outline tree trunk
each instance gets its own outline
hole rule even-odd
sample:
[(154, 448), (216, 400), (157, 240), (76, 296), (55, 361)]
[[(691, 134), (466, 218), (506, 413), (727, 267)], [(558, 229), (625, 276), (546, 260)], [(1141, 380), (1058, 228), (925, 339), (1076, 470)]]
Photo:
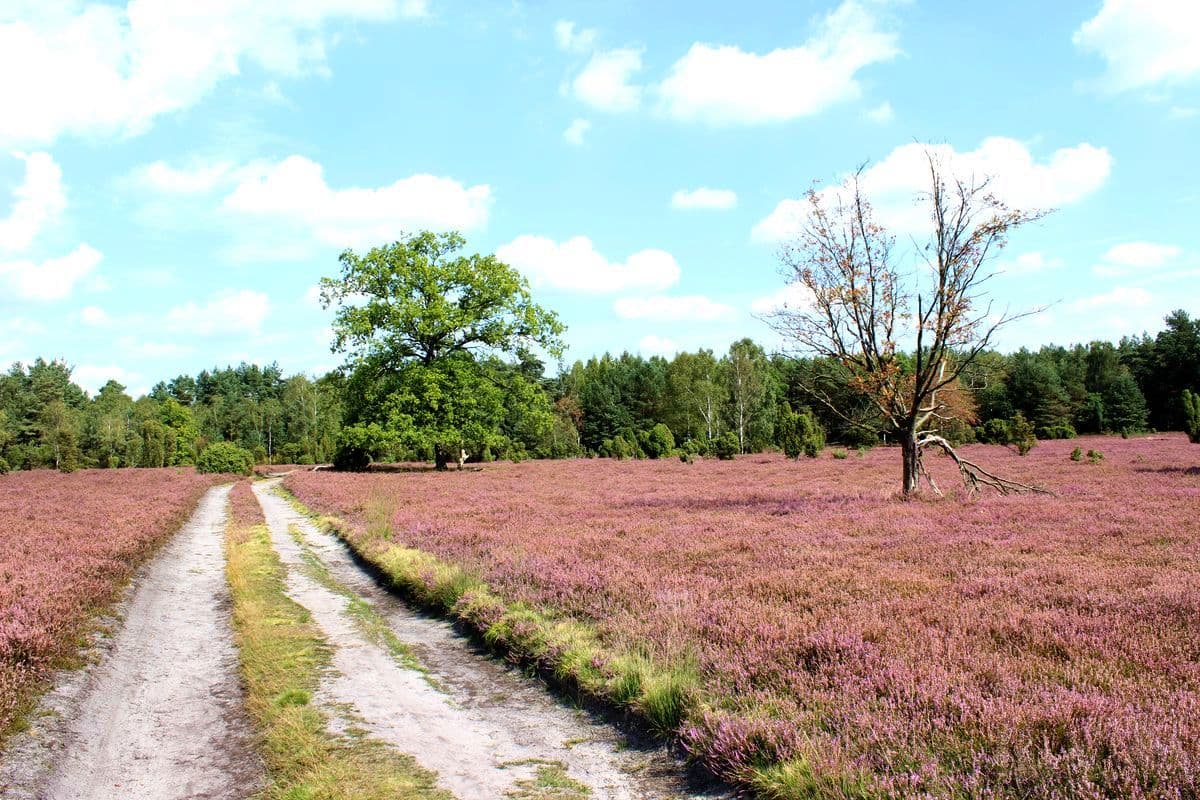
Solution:
[(908, 496), (917, 491), (919, 479), (919, 454), (916, 431), (910, 430), (900, 434), (903, 464), (903, 495)]

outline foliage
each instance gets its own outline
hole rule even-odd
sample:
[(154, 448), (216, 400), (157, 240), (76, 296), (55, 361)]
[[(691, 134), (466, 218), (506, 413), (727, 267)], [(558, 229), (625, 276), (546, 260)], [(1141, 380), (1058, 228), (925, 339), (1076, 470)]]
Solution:
[(733, 460), (740, 450), (740, 443), (737, 434), (732, 431), (727, 431), (715, 439), (711, 446), (712, 454), (721, 460)]
[[(1013, 445), (1021, 456), (1025, 456), (1037, 443), (1033, 426), (1019, 410), (1011, 422), (1009, 428), (1009, 444)], [(1071, 437), (1053, 437), (1057, 438), (1073, 438)]]
[(197, 470), (202, 473), (223, 473), (249, 475), (254, 465), (254, 459), (251, 453), (235, 444), (228, 442), (217, 442), (209, 445), (200, 453), (196, 465)]
[(1083, 455), (1083, 449), (1077, 446), (1072, 449), (1070, 456), (1070, 460), (1076, 462), (1082, 461)]
[[(490, 255), (455, 255), (466, 243), (460, 235), (423, 232), (358, 255), (348, 250), (341, 254), (341, 277), (321, 279), (323, 304), (336, 307), (333, 350), (346, 354), (352, 383), (364, 386), (359, 404), (351, 409), (351, 423), (377, 423), (409, 453), (434, 460), (440, 469), (466, 451), (478, 458), (484, 451), (522, 453), (525, 446), (505, 435), (505, 425), (525, 428), (526, 435), (539, 439), (551, 431), (550, 403), (546, 396), (520, 383), (523, 366), (533, 363), (540, 378), (540, 363), (530, 357), (530, 348), (542, 347), (553, 355), (560, 354), (563, 327), (554, 314), (532, 302), (527, 281), (514, 269)], [(497, 379), (506, 371), (503, 365), (485, 360), (496, 355), (516, 356), (522, 362), (508, 376), (508, 385)], [(527, 402), (523, 407), (505, 409), (505, 396), (512, 398), (514, 386)], [(529, 414), (535, 410), (538, 416), (528, 431)]]
[(825, 445), (824, 432), (809, 409), (805, 409), (797, 413), (792, 410), (790, 405), (785, 402), (779, 414), (779, 440), (783, 451), (789, 458), (798, 458), (802, 454), (815, 459)]
[(1183, 408), (1184, 429), (1192, 443), (1200, 443), (1200, 392), (1194, 393), (1186, 389), (1181, 394), (1181, 404)]
[(674, 437), (669, 428), (665, 424), (659, 423), (646, 433), (642, 447), (648, 458), (655, 459), (666, 457), (671, 454), (675, 447)]

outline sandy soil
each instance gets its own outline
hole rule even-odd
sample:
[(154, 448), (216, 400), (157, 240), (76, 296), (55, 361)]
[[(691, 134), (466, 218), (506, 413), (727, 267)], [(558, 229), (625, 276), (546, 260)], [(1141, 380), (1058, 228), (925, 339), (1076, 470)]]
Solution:
[[(441, 785), (461, 798), (500, 798), (534, 776), (539, 765), (559, 764), (571, 778), (589, 787), (591, 797), (607, 800), (732, 796), (720, 789), (703, 789), (687, 785), (682, 764), (663, 749), (635, 747), (611, 725), (556, 700), (542, 684), (486, 656), (445, 622), (417, 614), (381, 587), (355, 563), (351, 554), (336, 538), (320, 530), (272, 491), (275, 480), (254, 486), (269, 524), (274, 545), (289, 568), (289, 595), (307, 608), (335, 648), (334, 669), (316, 699), (332, 710), (351, 709), (356, 723), (437, 773)], [(409, 646), (421, 669), (416, 669), (371, 640), (346, 613), (352, 597), (368, 603), (400, 640)], [(304, 560), (305, 551), (319, 560), (339, 587), (315, 579)], [(300, 533), (302, 545), (289, 532), (289, 528)]]
[(245, 798), (260, 787), (262, 768), (254, 748), (253, 728), (244, 713), (229, 615), (230, 608), (222, 547), (228, 487), (210, 489), (189, 521), (137, 577), (123, 612), (124, 620), (99, 664), (75, 675), (46, 697), (42, 715), (6, 756), (5, 797), (32, 797), (59, 800), (125, 798)]

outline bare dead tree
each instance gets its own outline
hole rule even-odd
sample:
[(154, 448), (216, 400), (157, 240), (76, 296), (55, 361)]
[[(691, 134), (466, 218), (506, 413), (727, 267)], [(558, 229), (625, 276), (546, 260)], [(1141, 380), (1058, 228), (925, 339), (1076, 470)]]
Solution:
[[(875, 218), (862, 186), (863, 166), (831, 197), (810, 189), (807, 221), (798, 236), (781, 249), (780, 258), (787, 277), (807, 290), (809, 302), (798, 308), (784, 308), (768, 317), (771, 324), (800, 351), (832, 364), (849, 387), (866, 398), (880, 414), (885, 430), (899, 437), (902, 451), (904, 495), (917, 491), (922, 476), (933, 491), (941, 494), (922, 457), (928, 448), (940, 449), (954, 461), (966, 486), (972, 491), (988, 486), (1002, 493), (1047, 491), (999, 477), (961, 456), (937, 428), (952, 417), (952, 399), (964, 370), (990, 346), (998, 329), (1031, 313), (995, 312), (981, 289), (991, 276), (987, 266), (1013, 229), (1044, 216), (1044, 212), (1010, 209), (989, 190), (990, 179), (954, 176), (933, 152), (927, 152), (931, 188), (926, 196), (933, 228), (928, 241), (919, 251), (923, 264), (910, 274), (901, 273), (894, 262), (895, 239)], [(815, 379), (803, 388), (817, 401), (849, 425), (862, 428), (870, 425), (838, 405), (827, 385)]]

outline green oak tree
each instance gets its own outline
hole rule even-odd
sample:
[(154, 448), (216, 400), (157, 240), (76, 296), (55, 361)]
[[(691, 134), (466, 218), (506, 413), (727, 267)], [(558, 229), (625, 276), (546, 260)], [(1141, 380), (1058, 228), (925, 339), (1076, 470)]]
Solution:
[(513, 356), (539, 346), (554, 356), (561, 356), (563, 327), (554, 313), (534, 303), (526, 280), (514, 269), (491, 255), (461, 255), (465, 241), (457, 232), (439, 234), (424, 231), (359, 255), (348, 249), (340, 255), (341, 275), (320, 281), (323, 305), (335, 308), (333, 350), (347, 356), (346, 369), (359, 375), (351, 383), (372, 383), (369, 400), (357, 402), (353, 423), (381, 425), (414, 450), (430, 452), (439, 470), (469, 446), (488, 447), (502, 435), (503, 405), (500, 392), (479, 359), (488, 356)]

